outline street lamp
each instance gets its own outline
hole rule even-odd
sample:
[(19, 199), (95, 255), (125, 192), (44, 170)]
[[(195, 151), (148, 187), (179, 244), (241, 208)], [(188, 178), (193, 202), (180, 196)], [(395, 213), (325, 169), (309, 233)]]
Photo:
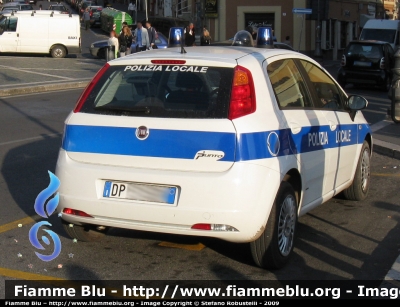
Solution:
[(317, 17), (316, 37), (316, 42), (314, 56), (319, 57), (321, 57), (322, 54), (321, 49), (321, 42), (320, 29), (321, 31), (320, 22), (320, 0), (318, 0)]

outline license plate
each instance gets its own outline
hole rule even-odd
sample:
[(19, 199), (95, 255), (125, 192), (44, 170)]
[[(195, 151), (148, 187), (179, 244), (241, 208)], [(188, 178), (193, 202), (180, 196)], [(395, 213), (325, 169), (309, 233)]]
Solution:
[(357, 66), (368, 67), (372, 66), (372, 63), (370, 62), (364, 62), (358, 61), (354, 61), (354, 66)]
[(104, 187), (103, 193), (103, 197), (108, 198), (112, 198), (132, 200), (160, 203), (169, 204), (175, 204), (175, 202), (177, 191), (177, 187), (171, 186), (155, 185), (145, 184), (130, 182), (124, 182), (106, 181)]

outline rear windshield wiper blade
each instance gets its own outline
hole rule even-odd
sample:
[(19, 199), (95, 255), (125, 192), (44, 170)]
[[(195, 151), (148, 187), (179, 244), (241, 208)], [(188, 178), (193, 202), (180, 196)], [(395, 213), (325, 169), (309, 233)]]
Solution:
[(150, 114), (150, 108), (148, 107), (132, 107), (113, 105), (103, 105), (101, 106), (96, 106), (95, 109), (100, 110), (104, 110), (121, 111), (130, 112), (141, 113)]

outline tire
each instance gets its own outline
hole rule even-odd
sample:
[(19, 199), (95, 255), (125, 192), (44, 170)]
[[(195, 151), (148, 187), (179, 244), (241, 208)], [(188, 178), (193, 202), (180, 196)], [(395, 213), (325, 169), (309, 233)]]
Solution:
[(64, 58), (66, 55), (66, 51), (65, 47), (64, 47), (60, 45), (55, 45), (51, 50), (51, 56), (54, 58)]
[(360, 154), (353, 182), (350, 187), (349, 187), (343, 191), (343, 194), (346, 199), (351, 200), (359, 201), (364, 200), (367, 196), (369, 188), (370, 182), (370, 162), (371, 160), (370, 147), (367, 141), (364, 141)]
[(77, 239), (78, 241), (89, 242), (93, 242), (100, 241), (105, 235), (108, 230), (108, 228), (103, 229), (105, 230), (100, 231), (96, 229), (94, 225), (89, 225), (81, 226), (66, 222), (66, 221), (62, 220), (62, 224), (65, 231), (68, 235), (70, 237), (73, 239)]
[(103, 48), (99, 50), (97, 54), (97, 57), (101, 59), (106, 59), (106, 50), (107, 49)]
[(297, 203), (295, 193), (291, 185), (286, 182), (282, 182), (276, 197), (272, 208), (264, 231), (260, 237), (254, 241), (250, 243), (251, 252), (255, 263), (259, 266), (265, 269), (279, 269), (285, 266), (293, 253), (294, 242), (296, 235), (298, 214), (297, 216)]

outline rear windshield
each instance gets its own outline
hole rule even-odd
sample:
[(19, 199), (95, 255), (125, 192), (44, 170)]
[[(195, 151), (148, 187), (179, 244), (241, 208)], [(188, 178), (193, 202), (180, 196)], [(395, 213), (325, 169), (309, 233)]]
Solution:
[(362, 40), (375, 40), (384, 41), (390, 43), (394, 43), (395, 41), (396, 34), (396, 30), (388, 29), (363, 29), (360, 38)]
[(81, 112), (100, 114), (173, 118), (227, 118), (234, 70), (233, 68), (227, 68), (200, 66), (174, 65), (135, 65), (131, 66), (111, 66), (104, 74), (94, 88), (82, 107)]
[(347, 50), (347, 56), (365, 57), (368, 58), (379, 58), (383, 57), (383, 52), (382, 47), (381, 45), (371, 44), (350, 44)]

